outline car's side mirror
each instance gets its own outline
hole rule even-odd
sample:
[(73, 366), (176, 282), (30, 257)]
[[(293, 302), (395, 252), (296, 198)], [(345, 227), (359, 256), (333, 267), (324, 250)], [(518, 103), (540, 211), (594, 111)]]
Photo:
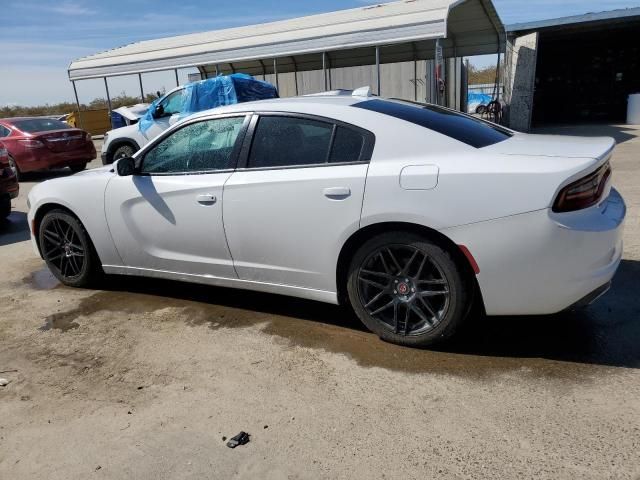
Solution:
[(136, 169), (135, 162), (133, 158), (129, 157), (125, 157), (117, 160), (116, 167), (117, 174), (120, 176), (130, 176), (134, 174)]
[(161, 118), (164, 114), (164, 109), (163, 105), (159, 104), (160, 105), (157, 105), (152, 113), (153, 118)]

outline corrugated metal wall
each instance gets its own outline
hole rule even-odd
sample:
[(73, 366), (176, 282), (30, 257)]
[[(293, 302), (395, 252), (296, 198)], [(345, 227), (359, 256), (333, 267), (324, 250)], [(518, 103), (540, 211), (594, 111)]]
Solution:
[[(423, 101), (430, 101), (427, 86), (431, 80), (427, 76), (427, 61), (423, 60), (415, 62), (407, 62), (384, 64), (380, 65), (381, 87), (381, 96)], [(327, 89), (353, 89), (364, 86), (371, 86), (374, 94), (377, 83), (375, 65), (327, 69)], [(281, 97), (318, 93), (326, 90), (321, 69), (296, 73), (278, 73), (278, 81), (279, 89)], [(276, 84), (275, 75), (267, 74), (263, 78), (272, 84)], [(298, 87), (296, 92), (296, 77)], [(263, 75), (256, 75), (258, 79)]]

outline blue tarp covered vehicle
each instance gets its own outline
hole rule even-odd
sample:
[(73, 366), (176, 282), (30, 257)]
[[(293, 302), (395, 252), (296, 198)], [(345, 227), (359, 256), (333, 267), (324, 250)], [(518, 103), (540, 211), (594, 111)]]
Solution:
[[(264, 99), (278, 98), (277, 89), (270, 83), (254, 79), (250, 75), (238, 73), (226, 76), (220, 76), (185, 85), (181, 92), (181, 96), (173, 102), (172, 107), (177, 112), (180, 119), (188, 116), (194, 113), (221, 106)], [(168, 95), (153, 102), (147, 112), (140, 120), (138, 125), (141, 132), (145, 132), (165, 113), (163, 104)]]

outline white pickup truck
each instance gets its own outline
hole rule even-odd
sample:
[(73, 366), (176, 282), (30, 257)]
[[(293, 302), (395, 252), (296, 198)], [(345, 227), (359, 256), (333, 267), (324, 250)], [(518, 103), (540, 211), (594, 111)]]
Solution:
[(155, 110), (152, 114), (154, 121), (148, 129), (141, 131), (138, 124), (131, 125), (109, 131), (104, 138), (101, 154), (102, 163), (105, 165), (110, 164), (117, 159), (125, 157), (130, 157), (152, 139), (168, 128), (179, 120), (183, 104), (182, 97), (184, 86), (180, 86), (172, 90), (163, 96), (156, 105)]

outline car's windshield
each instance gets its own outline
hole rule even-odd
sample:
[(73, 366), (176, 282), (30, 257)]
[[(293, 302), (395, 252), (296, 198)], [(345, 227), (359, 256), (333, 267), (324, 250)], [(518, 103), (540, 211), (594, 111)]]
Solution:
[(385, 100), (375, 99), (357, 103), (352, 106), (385, 114), (424, 127), (442, 134), (476, 148), (482, 148), (506, 140), (513, 135), (510, 131), (493, 124), (453, 110), (434, 105), (417, 103), (400, 100)]
[(55, 119), (41, 118), (35, 118), (31, 119), (17, 120), (12, 122), (15, 127), (21, 131), (29, 133), (56, 130), (67, 129), (71, 128), (68, 124)]

